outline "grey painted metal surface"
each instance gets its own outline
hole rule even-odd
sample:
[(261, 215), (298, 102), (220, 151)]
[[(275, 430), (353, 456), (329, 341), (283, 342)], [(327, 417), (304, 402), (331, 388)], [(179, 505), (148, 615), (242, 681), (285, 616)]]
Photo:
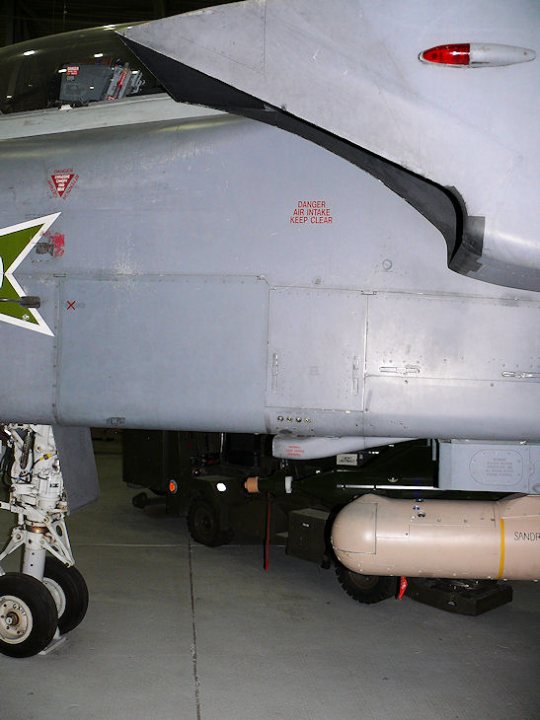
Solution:
[[(300, 433), (307, 436), (444, 437), (534, 441), (540, 434), (537, 412), (540, 402), (540, 298), (536, 293), (500, 288), (457, 275), (446, 268), (444, 243), (432, 224), (368, 174), (323, 149), (277, 128), (222, 115), (21, 137), (2, 141), (0, 227), (59, 212), (49, 231), (64, 236), (63, 254), (53, 254), (43, 238), (15, 272), (26, 293), (41, 296), (41, 313), (53, 337), (2, 323), (4, 365), (2, 411), (8, 418), (82, 424)], [(57, 168), (69, 167), (78, 178), (69, 193), (60, 198), (49, 183)], [(26, 391), (13, 393), (23, 368)]]
[(440, 442), (439, 488), (443, 489), (456, 490), (470, 490), (536, 494), (540, 493), (540, 445), (513, 443), (509, 444), (487, 443), (473, 443), (465, 441)]
[[(510, 54), (533, 57), (538, 50), (540, 5), (533, 0), (508, 3), (500, 0), (413, 2), (405, 3), (340, 0), (330, 3), (323, 0), (249, 0), (137, 26), (123, 32), (129, 40), (213, 78), (245, 94), (295, 116), (451, 190), (466, 212), (458, 250), (450, 260), (451, 267), (471, 277), (513, 287), (540, 289), (540, 223), (535, 208), (539, 182), (540, 142), (536, 119), (540, 111), (540, 97), (536, 91), (540, 77), (540, 59), (514, 65), (458, 68), (422, 63), (418, 57), (423, 50), (448, 43), (476, 43), (483, 53), (500, 45), (513, 46)], [(240, 99), (236, 108), (250, 107)]]
[[(57, 410), (60, 421), (66, 424), (81, 422), (90, 425), (99, 417), (102, 424), (146, 428), (149, 422), (154, 426), (173, 429), (180, 424), (210, 430), (226, 426), (233, 431), (247, 428), (264, 433), (263, 417), (268, 288), (265, 281), (253, 278), (206, 276), (66, 280), (63, 290), (64, 305), (73, 297), (80, 304), (79, 311), (64, 314), (62, 318)], [(98, 305), (104, 313), (93, 312)], [(95, 344), (100, 336), (107, 340)], [(80, 362), (86, 356), (92, 362)]]

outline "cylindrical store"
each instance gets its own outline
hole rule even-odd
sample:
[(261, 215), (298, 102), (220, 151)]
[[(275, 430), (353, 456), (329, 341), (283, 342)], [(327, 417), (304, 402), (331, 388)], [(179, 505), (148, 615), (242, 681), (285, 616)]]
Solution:
[(540, 579), (540, 496), (514, 496), (497, 501), (413, 500), (393, 499), (368, 493), (347, 505), (337, 516), (332, 529), (332, 545), (340, 562), (354, 572), (365, 574), (422, 577), (534, 580)]

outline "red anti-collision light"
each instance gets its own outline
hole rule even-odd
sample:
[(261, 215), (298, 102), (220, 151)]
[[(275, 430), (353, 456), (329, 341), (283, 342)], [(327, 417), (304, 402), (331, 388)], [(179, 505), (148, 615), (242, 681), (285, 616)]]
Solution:
[(523, 63), (535, 60), (536, 52), (531, 49), (514, 46), (490, 43), (461, 43), (459, 44), (450, 44), (433, 47), (419, 54), (419, 60), (429, 64), (437, 64), (449, 67), (467, 67), (471, 68), (494, 67)]
[(447, 65), (452, 65), (465, 66), (470, 64), (470, 43), (462, 43), (460, 44), (450, 44), (437, 46), (424, 51), (419, 56), (422, 61)]

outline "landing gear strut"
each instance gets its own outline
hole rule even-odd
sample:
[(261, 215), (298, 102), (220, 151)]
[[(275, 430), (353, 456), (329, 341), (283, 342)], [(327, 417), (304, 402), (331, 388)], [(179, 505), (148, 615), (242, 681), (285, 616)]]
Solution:
[(76, 627), (85, 616), (88, 604), (88, 591), (82, 575), (76, 569), (65, 522), (68, 508), (53, 432), (51, 426), (12, 424), (2, 426), (3, 440), (13, 452), (9, 503), (0, 502), (0, 508), (17, 515), (17, 523), (12, 531), (11, 538), (0, 556), (0, 563), (9, 555), (22, 547), (21, 573), (5, 573), (0, 564), (0, 653), (14, 657), (28, 657), (42, 651), (55, 637)]

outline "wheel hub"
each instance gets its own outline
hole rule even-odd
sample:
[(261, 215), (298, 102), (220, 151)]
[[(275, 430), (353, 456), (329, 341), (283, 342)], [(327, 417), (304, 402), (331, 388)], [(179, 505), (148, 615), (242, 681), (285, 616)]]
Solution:
[(16, 644), (22, 642), (28, 637), (32, 630), (33, 626), (32, 614), (28, 606), (18, 598), (14, 596), (7, 595), (0, 597), (0, 640), (9, 644)]
[(47, 577), (43, 577), (43, 583), (47, 588), (51, 594), (54, 600), (57, 607), (58, 617), (60, 619), (64, 613), (66, 608), (66, 596), (59, 583), (52, 579)]

